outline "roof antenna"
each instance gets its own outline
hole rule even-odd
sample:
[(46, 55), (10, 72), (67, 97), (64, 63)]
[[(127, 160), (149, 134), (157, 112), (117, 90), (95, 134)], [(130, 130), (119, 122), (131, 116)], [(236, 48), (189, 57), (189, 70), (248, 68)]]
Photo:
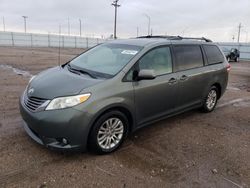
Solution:
[(61, 60), (61, 56), (60, 58), (61, 54), (61, 40), (60, 42), (61, 38), (61, 24), (59, 24), (59, 42), (58, 55), (58, 66), (61, 67), (60, 65), (61, 61), (60, 63)]

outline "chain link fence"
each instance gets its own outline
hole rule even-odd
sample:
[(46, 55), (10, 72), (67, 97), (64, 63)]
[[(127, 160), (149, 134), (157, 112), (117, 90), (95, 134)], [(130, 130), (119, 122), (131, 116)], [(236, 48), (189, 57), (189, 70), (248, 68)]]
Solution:
[[(49, 34), (39, 34), (29, 33), (7, 32), (0, 32), (0, 46), (14, 46), (37, 47), (59, 47), (59, 46), (63, 48), (89, 48), (106, 41), (105, 39), (98, 38), (82, 37), (76, 36), (72, 36)], [(219, 42), (221, 43), (217, 43), (222, 49), (224, 52), (229, 51), (233, 48), (235, 48), (239, 49), (240, 53), (240, 58), (246, 60), (250, 60), (250, 43), (233, 43)]]
[(51, 34), (40, 34), (28, 33), (8, 32), (0, 32), (0, 46), (15, 46), (36, 47), (59, 47), (59, 45), (63, 48), (88, 48), (96, 45), (105, 41), (105, 39), (74, 36), (59, 35)]

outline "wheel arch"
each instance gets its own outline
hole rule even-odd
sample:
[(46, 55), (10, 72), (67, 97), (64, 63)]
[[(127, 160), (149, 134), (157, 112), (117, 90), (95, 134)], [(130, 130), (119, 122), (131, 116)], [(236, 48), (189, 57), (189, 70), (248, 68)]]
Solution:
[(129, 122), (128, 130), (128, 134), (133, 131), (135, 122), (135, 118), (133, 114), (126, 106), (120, 105), (113, 105), (106, 107), (98, 112), (93, 119), (90, 124), (90, 125), (87, 141), (89, 140), (89, 137), (92, 130), (93, 126), (100, 117), (104, 114), (110, 111), (119, 111), (124, 114), (127, 118)]
[(222, 88), (220, 83), (217, 82), (213, 84), (212, 83), (211, 87), (215, 86), (218, 90), (218, 100), (221, 96)]

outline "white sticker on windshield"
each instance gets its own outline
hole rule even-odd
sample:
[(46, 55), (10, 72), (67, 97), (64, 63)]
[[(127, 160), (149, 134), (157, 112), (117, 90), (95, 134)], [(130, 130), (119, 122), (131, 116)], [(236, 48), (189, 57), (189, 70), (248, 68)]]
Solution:
[(135, 55), (139, 52), (138, 51), (132, 50), (124, 50), (120, 53), (125, 54), (131, 55)]

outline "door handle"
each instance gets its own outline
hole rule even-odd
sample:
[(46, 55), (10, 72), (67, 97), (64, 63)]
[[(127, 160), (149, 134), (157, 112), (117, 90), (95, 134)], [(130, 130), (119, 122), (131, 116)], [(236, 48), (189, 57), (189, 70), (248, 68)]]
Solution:
[(170, 84), (175, 84), (177, 81), (177, 79), (175, 78), (170, 78), (168, 82)]
[(188, 79), (188, 76), (184, 75), (182, 75), (180, 79), (182, 81), (184, 81)]

